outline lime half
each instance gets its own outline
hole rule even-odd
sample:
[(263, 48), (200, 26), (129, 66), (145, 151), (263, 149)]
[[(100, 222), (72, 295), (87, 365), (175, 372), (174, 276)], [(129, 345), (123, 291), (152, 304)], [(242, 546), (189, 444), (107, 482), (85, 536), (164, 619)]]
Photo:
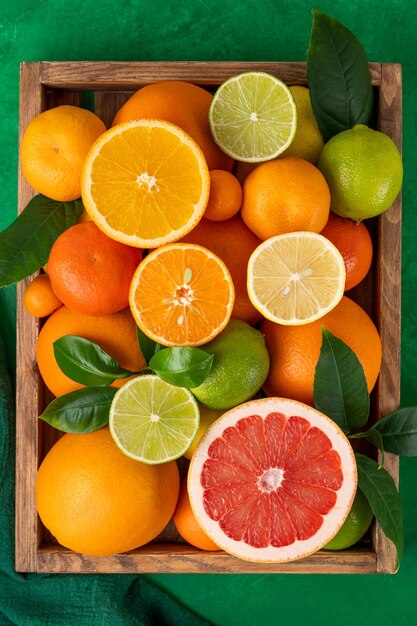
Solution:
[(263, 72), (247, 72), (228, 79), (218, 89), (213, 99), (209, 113), (209, 123), (214, 140), (225, 153), (237, 160), (247, 162), (259, 162), (273, 159), (282, 153), (291, 143), (295, 134), (297, 123), (296, 105), (290, 89), (276, 77)]
[(198, 430), (199, 424), (199, 411), (197, 403), (190, 391), (184, 388), (171, 385), (154, 375), (144, 375), (135, 378), (126, 383), (115, 395), (110, 410), (109, 424), (112, 437), (119, 448), (128, 456), (143, 463), (156, 464), (168, 462), (182, 456), (190, 446)]

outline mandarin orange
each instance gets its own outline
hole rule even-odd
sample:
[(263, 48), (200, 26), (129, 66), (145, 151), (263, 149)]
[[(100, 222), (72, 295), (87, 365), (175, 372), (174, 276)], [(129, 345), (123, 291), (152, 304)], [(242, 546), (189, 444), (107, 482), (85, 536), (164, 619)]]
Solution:
[(27, 311), (32, 315), (38, 317), (44, 317), (49, 315), (63, 304), (62, 302), (57, 296), (52, 288), (49, 276), (46, 274), (40, 274), (39, 276), (35, 277), (26, 290), (24, 296), (24, 305)]
[(191, 508), (187, 487), (187, 478), (184, 478), (181, 482), (177, 505), (173, 517), (174, 523), (179, 533), (184, 540), (193, 546), (203, 550), (213, 551), (217, 551), (221, 550), (210, 538), (203, 530), (199, 524)]
[(242, 202), (242, 188), (236, 177), (231, 173), (224, 170), (212, 170), (210, 173), (210, 194), (204, 217), (212, 221), (223, 221), (232, 217), (240, 210)]

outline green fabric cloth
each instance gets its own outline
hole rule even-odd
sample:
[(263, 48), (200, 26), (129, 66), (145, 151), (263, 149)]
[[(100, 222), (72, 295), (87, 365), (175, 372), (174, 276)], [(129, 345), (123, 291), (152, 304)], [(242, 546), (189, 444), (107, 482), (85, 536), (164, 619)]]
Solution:
[(14, 495), (15, 419), (11, 383), (6, 371), (6, 363), (3, 344), (0, 336), (0, 531), (0, 626), (67, 626), (202, 626), (209, 623), (179, 604), (163, 591), (141, 577), (129, 575), (48, 575), (16, 573), (14, 567)]

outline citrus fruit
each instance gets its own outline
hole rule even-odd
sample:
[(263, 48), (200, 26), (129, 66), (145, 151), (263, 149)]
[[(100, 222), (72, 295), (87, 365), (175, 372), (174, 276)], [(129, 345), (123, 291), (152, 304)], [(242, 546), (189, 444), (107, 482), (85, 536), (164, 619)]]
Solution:
[(187, 480), (185, 477), (181, 482), (179, 495), (177, 505), (174, 513), (173, 520), (178, 532), (184, 540), (193, 546), (203, 550), (213, 551), (217, 551), (221, 549), (209, 538), (199, 525), (191, 508), (187, 487)]
[(39, 114), (30, 122), (24, 133), (20, 149), (22, 169), (25, 178), (36, 191), (58, 201), (73, 201), (81, 196), (81, 177), (84, 161), (91, 146), (95, 141), (106, 129), (104, 123), (93, 113), (85, 109), (72, 106), (65, 105), (50, 109)]
[(140, 250), (113, 240), (106, 235), (90, 220), (73, 226), (62, 233), (56, 240), (51, 249), (48, 261), (48, 272), (54, 291), (66, 306), (76, 312), (93, 316), (108, 315), (128, 307), (130, 284), (134, 273), (142, 258)]
[(198, 403), (200, 417), (199, 424), (199, 428), (196, 435), (193, 440), (192, 444), (184, 454), (184, 458), (185, 457), (190, 460), (200, 440), (207, 430), (216, 419), (221, 416), (225, 412), (222, 410), (210, 409), (202, 404)]
[(162, 81), (145, 86), (131, 96), (114, 117), (113, 125), (144, 118), (165, 120), (178, 126), (194, 139), (203, 152), (209, 168), (231, 170), (233, 163), (232, 159), (222, 152), (212, 139), (208, 119), (208, 113), (213, 97), (208, 91), (196, 85), (183, 81)]
[(265, 392), (271, 396), (288, 397), (313, 405), (313, 387), (315, 371), (322, 343), (322, 327), (324, 327), (348, 345), (356, 354), (364, 370), (369, 392), (373, 389), (379, 373), (382, 353), (380, 336), (373, 322), (362, 308), (350, 299), (344, 296), (336, 307), (321, 319), (306, 325), (294, 326), (285, 326), (265, 320), (259, 328), (264, 335), (271, 362), (268, 377), (264, 385)]
[[(66, 376), (59, 367), (54, 356), (53, 343), (62, 336), (69, 335), (80, 336), (97, 344), (113, 357), (122, 367), (132, 371), (141, 371), (146, 364), (140, 351), (136, 335), (136, 326), (129, 310), (127, 309), (111, 315), (103, 316), (88, 316), (71, 311), (66, 306), (62, 306), (47, 319), (40, 332), (36, 348), (36, 357), (40, 373), (47, 387), (57, 397), (83, 387)], [(115, 381), (111, 386), (118, 387), (126, 383), (126, 379)]]
[(179, 238), (192, 229), (204, 213), (209, 195), (209, 173), (203, 153), (193, 139), (177, 126), (160, 120), (147, 120), (143, 119), (116, 126), (106, 132), (96, 141), (87, 155), (82, 177), (82, 196), (85, 208), (94, 222), (110, 237), (123, 243), (142, 248), (156, 247)]
[(401, 155), (393, 141), (384, 133), (370, 129), (366, 126), (358, 124), (354, 128), (340, 133), (331, 138), (324, 147), (317, 165), (324, 175), (330, 188), (331, 196), (331, 211), (343, 217), (348, 217), (356, 221), (376, 216), (387, 210), (395, 200), (401, 188), (403, 173)]
[(165, 246), (150, 253), (139, 266), (133, 277), (130, 293), (130, 306), (134, 317), (140, 329), (153, 340), (167, 346), (197, 346), (205, 343), (217, 335), (226, 325), (230, 318), (234, 301), (234, 289), (232, 279), (224, 263), (214, 254), (202, 246), (180, 243)]
[(135, 549), (154, 539), (168, 523), (175, 509), (179, 490), (179, 473), (175, 462), (157, 466), (146, 465), (129, 459), (118, 449), (110, 435), (107, 427), (88, 434), (65, 434), (46, 455), (39, 469), (36, 481), (36, 501), (39, 514), (43, 523), (60, 544), (76, 552), (94, 556), (106, 556)]
[(213, 340), (204, 346), (204, 351), (214, 355), (214, 361), (209, 374), (202, 384), (191, 390), (200, 403), (214, 409), (228, 409), (253, 397), (262, 386), (268, 373), (269, 365), (269, 357), (262, 333), (240, 320), (232, 319), (224, 330)]
[(303, 86), (296, 85), (289, 87), (295, 102), (297, 110), (297, 127), (295, 135), (290, 145), (285, 151), (283, 156), (292, 156), (304, 159), (314, 164), (317, 162), (324, 145), (324, 141), (317, 124), (312, 108), (309, 89)]
[(39, 276), (35, 277), (26, 290), (24, 296), (24, 305), (27, 311), (32, 315), (38, 317), (44, 317), (49, 315), (63, 304), (62, 302), (57, 296), (52, 288), (50, 279), (47, 274), (40, 274)]
[(209, 123), (214, 140), (224, 152), (233, 158), (245, 162), (258, 162), (272, 159), (280, 154), (291, 144), (296, 130), (297, 120), (296, 108), (293, 97), (288, 87), (276, 77), (263, 72), (245, 72), (226, 80), (218, 89), (214, 96), (209, 112)]
[(192, 508), (198, 522), (207, 534), (219, 547), (240, 558), (261, 562), (283, 562), (303, 558), (319, 550), (336, 534), (349, 513), (357, 487), (357, 472), (354, 454), (348, 440), (336, 424), (323, 414), (301, 403), (281, 398), (265, 398), (243, 404), (227, 412), (212, 425), (200, 442), (191, 461), (188, 477), (188, 491)]
[(242, 189), (240, 184), (236, 177), (228, 171), (222, 170), (210, 170), (210, 194), (208, 203), (204, 215), (205, 218), (213, 221), (223, 221), (232, 217), (240, 210), (242, 202)]
[(327, 543), (322, 549), (331, 550), (342, 550), (350, 547), (357, 543), (364, 535), (371, 525), (374, 515), (372, 510), (367, 500), (360, 489), (358, 487), (352, 507), (344, 523), (338, 532), (329, 543)]
[(203, 218), (191, 232), (181, 239), (182, 242), (197, 244), (205, 247), (218, 256), (226, 265), (232, 278), (235, 290), (235, 299), (232, 313), (232, 317), (244, 320), (250, 324), (255, 324), (260, 321), (261, 315), (250, 301), (247, 290), (247, 264), (252, 253), (261, 242), (252, 231), (247, 228), (240, 216), (236, 216), (223, 222), (213, 222)]
[(319, 319), (335, 307), (343, 296), (345, 285), (345, 267), (343, 258), (335, 246), (322, 235), (309, 232), (294, 232), (273, 237), (260, 244), (252, 254), (248, 264), (248, 291), (252, 304), (268, 319), (279, 324), (292, 325), (306, 324)]
[(155, 375), (143, 375), (130, 379), (115, 395), (111, 405), (109, 419), (110, 432), (114, 440), (123, 453), (138, 461), (150, 464), (166, 463), (179, 457), (189, 448), (197, 432), (199, 423), (199, 412), (197, 403), (188, 389), (171, 385)]
[(345, 263), (346, 273), (345, 291), (357, 286), (364, 279), (368, 272), (372, 263), (373, 249), (372, 241), (369, 232), (363, 222), (354, 222), (347, 218), (343, 218), (332, 213), (330, 213), (328, 221), (321, 234), (334, 244), (341, 254)]
[(259, 165), (246, 179), (244, 185), (244, 197), (241, 213), (243, 219), (246, 224), (260, 239), (264, 240), (276, 235), (297, 231), (305, 231), (320, 232), (324, 227), (328, 219), (330, 207), (330, 193), (326, 181), (320, 171), (313, 165), (307, 161), (293, 157), (283, 157), (276, 160)]

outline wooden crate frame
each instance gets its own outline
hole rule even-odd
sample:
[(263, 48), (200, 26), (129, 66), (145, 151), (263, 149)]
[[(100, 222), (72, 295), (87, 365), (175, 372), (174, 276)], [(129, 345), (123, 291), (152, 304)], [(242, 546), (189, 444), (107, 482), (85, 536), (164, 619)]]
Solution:
[[(262, 564), (243, 561), (223, 552), (203, 552), (182, 543), (152, 543), (132, 552), (108, 557), (89, 557), (74, 553), (48, 540), (36, 512), (34, 486), (38, 465), (56, 437), (36, 415), (44, 408), (47, 395), (36, 365), (35, 351), (40, 322), (25, 312), (22, 295), (31, 279), (26, 279), (18, 285), (17, 321), (16, 473), (16, 537), (15, 560), (16, 570), (21, 572), (64, 573), (304, 573), (394, 573), (396, 568), (395, 549), (376, 523), (373, 530), (371, 546), (358, 547), (339, 552), (321, 551), (305, 559), (285, 564)], [(162, 80), (181, 79), (209, 88), (214, 88), (229, 77), (243, 71), (259, 70), (270, 72), (289, 84), (307, 84), (306, 63), (252, 62), (192, 62), (170, 63), (126, 62), (21, 63), (19, 143), (30, 119), (42, 111), (60, 104), (81, 105), (84, 92), (95, 92), (95, 110), (108, 126), (115, 111), (126, 99), (128, 95), (144, 85)], [(373, 411), (376, 419), (399, 407), (400, 393), (401, 199), (400, 195), (390, 210), (375, 220), (373, 226), (376, 247), (373, 268), (365, 281), (354, 292), (354, 298), (372, 315), (381, 335), (383, 347), (382, 368), (373, 398)], [(400, 149), (402, 136), (401, 98), (401, 65), (372, 62), (369, 66), (374, 88), (378, 95), (377, 124), (379, 129), (391, 137)], [(19, 169), (19, 191), (18, 208), (20, 213), (34, 194)], [(398, 486), (399, 460), (395, 455), (385, 454), (385, 466)]]

